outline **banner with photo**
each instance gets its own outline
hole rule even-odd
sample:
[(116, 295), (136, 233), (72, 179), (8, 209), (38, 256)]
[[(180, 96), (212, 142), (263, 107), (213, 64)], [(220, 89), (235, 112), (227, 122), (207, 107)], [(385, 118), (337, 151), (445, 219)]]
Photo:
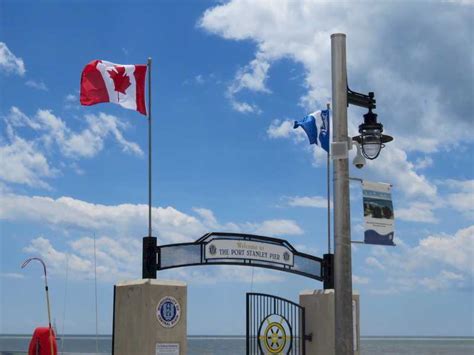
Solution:
[(391, 185), (384, 183), (378, 183), (366, 181), (362, 181), (363, 193), (363, 204), (365, 225), (364, 242), (368, 244), (389, 245), (394, 246), (394, 213), (391, 192)]

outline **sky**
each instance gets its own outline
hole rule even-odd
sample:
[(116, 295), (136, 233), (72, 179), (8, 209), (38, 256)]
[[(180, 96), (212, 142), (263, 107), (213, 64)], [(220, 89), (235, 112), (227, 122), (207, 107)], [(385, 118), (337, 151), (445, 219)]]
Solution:
[[(352, 244), (353, 288), (361, 294), (361, 335), (445, 335), (474, 336), (474, 283), (473, 58), (474, 10), (472, 1), (376, 1), (325, 2), (317, 1), (116, 1), (0, 1), (0, 333), (31, 333), (36, 326), (47, 323), (42, 274), (39, 263), (19, 268), (24, 259), (39, 255), (47, 264), (53, 318), (60, 333), (90, 334), (95, 332), (94, 279), (94, 237), (96, 241), (99, 333), (112, 333), (113, 285), (119, 281), (141, 278), (141, 238), (147, 234), (147, 119), (142, 115), (114, 104), (79, 105), (80, 74), (85, 65), (96, 58), (123, 64), (145, 64), (148, 57), (153, 57), (152, 93), (153, 115), (153, 228), (159, 244), (190, 242), (211, 231), (253, 233), (286, 239), (299, 251), (320, 256), (327, 252), (326, 154), (319, 146), (309, 145), (302, 129), (293, 130), (293, 122), (331, 102), (330, 34), (341, 32), (347, 35), (348, 84), (352, 90), (364, 93), (375, 91), (378, 118), (394, 141), (386, 145), (378, 158), (359, 170), (350, 165), (350, 177), (392, 183), (395, 214), (395, 247)], [(321, 282), (277, 271), (245, 267), (196, 267), (159, 271), (158, 278), (186, 281), (188, 288), (188, 334), (240, 335), (245, 333), (245, 292), (265, 292), (296, 301), (301, 290), (322, 289)], [(363, 240), (362, 192), (359, 182), (351, 182), (351, 240)], [(348, 110), (350, 136), (354, 136), (366, 110), (351, 105)]]

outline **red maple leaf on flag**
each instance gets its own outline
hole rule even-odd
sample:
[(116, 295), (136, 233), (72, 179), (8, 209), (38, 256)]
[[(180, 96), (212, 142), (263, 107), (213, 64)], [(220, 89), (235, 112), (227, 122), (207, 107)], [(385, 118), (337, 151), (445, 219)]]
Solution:
[[(106, 71), (110, 74), (109, 75), (114, 83), (114, 90), (118, 93), (126, 94), (126, 90), (131, 84), (129, 76), (126, 74), (125, 67), (121, 66), (115, 66), (114, 69)], [(119, 98), (119, 94), (117, 94), (118, 96)]]

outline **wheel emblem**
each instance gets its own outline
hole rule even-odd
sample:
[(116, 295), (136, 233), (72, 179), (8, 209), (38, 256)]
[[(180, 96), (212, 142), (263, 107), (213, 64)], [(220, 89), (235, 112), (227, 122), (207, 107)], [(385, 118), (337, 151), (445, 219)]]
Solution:
[(288, 354), (291, 348), (292, 339), (291, 328), (285, 318), (276, 314), (272, 314), (265, 318), (262, 322), (259, 329), (259, 347), (263, 354)]

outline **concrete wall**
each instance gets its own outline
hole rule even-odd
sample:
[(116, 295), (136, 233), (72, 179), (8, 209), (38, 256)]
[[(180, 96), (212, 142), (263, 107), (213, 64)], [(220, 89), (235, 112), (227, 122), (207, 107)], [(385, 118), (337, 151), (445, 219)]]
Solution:
[[(179, 349), (179, 354), (184, 355), (187, 351), (187, 287), (185, 283), (177, 281), (170, 281), (150, 279), (144, 279), (117, 283), (115, 287), (114, 296), (114, 318), (113, 351), (114, 355), (160, 355), (159, 348), (162, 354), (167, 346), (168, 354), (175, 354), (169, 349)], [(161, 322), (157, 314), (160, 301), (169, 299), (164, 297), (172, 297), (179, 303), (179, 321), (174, 319), (167, 324), (161, 317)]]
[[(334, 290), (305, 290), (300, 293), (300, 305), (305, 308), (305, 330), (306, 334), (312, 334), (312, 341), (306, 341), (306, 350), (307, 354), (316, 355), (335, 355), (335, 338), (334, 329), (335, 325), (334, 312)], [(359, 355), (360, 333), (359, 318), (359, 296), (357, 292), (353, 292), (353, 301), (355, 301), (355, 311), (356, 315), (355, 330), (355, 339), (356, 348), (355, 355)]]

